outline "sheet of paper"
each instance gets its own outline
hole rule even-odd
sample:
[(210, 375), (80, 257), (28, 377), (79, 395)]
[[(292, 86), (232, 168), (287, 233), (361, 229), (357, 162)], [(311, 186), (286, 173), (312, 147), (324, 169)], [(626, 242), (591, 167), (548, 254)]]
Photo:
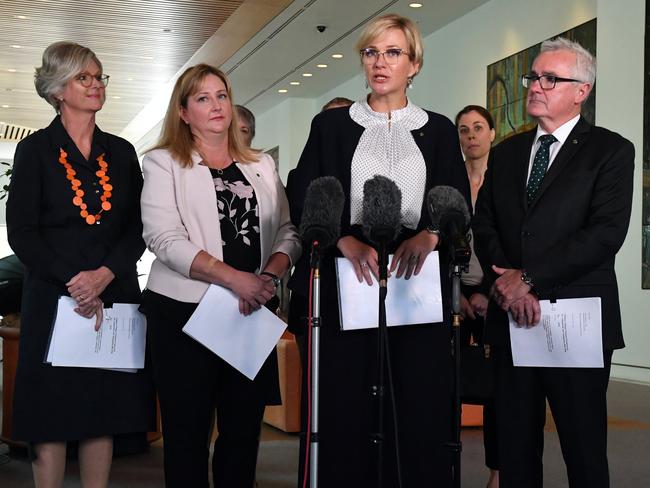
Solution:
[(542, 317), (540, 323), (532, 327), (522, 327), (516, 324), (510, 315), (510, 334), (514, 366), (551, 367), (603, 367), (601, 301), (599, 297), (587, 298), (563, 299), (552, 303), (548, 300), (540, 300)]
[(94, 330), (95, 318), (87, 319), (74, 312), (77, 303), (70, 297), (60, 297), (46, 361), (55, 366), (103, 368), (129, 372), (144, 368), (146, 336), (146, 319), (138, 310), (138, 304), (115, 303), (111, 308), (105, 308), (102, 326), (98, 332)]
[(264, 307), (247, 316), (240, 315), (238, 307), (239, 299), (228, 289), (212, 284), (206, 292), (198, 306), (183, 329), (184, 332), (206, 347), (250, 379), (254, 379), (286, 328), (286, 324), (273, 313)]
[[(443, 317), (438, 251), (434, 251), (427, 258), (419, 274), (409, 279), (390, 277), (387, 285), (386, 310), (387, 326), (393, 326), (441, 322)], [(336, 262), (341, 330), (353, 330), (378, 327), (379, 285), (374, 279), (372, 287), (359, 282), (350, 261), (345, 258), (337, 258)], [(392, 254), (389, 258), (389, 264), (392, 259)]]

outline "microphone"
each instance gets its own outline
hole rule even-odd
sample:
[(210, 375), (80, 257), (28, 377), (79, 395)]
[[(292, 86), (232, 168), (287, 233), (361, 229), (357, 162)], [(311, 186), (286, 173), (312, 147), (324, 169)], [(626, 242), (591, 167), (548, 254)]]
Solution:
[(471, 255), (471, 251), (467, 237), (470, 221), (470, 215), (466, 200), (458, 190), (452, 187), (440, 185), (432, 188), (427, 195), (427, 206), (433, 227), (439, 229), (442, 238), (448, 245), (452, 263), (459, 265), (468, 265)]
[(391, 179), (378, 175), (364, 182), (362, 210), (362, 225), (364, 235), (372, 242), (379, 245), (387, 245), (397, 237), (401, 229), (401, 191)]
[(340, 224), (345, 198), (341, 183), (333, 176), (324, 176), (314, 179), (308, 186), (305, 197), (299, 231), (303, 241), (314, 247), (324, 249), (334, 244), (340, 235)]

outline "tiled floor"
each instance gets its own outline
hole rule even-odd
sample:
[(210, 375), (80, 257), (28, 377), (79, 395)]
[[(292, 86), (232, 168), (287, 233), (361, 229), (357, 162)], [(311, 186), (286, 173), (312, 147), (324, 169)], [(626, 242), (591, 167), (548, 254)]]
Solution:
[[(650, 486), (650, 466), (648, 455), (650, 451), (650, 386), (611, 381), (609, 396), (610, 419), (609, 424), (609, 452), (612, 488), (644, 488)], [(298, 436), (285, 434), (270, 427), (264, 427), (258, 466), (258, 488), (295, 488), (297, 476)], [(110, 487), (118, 488), (150, 488), (163, 486), (161, 441), (154, 443), (148, 453), (121, 458), (114, 460)], [(462, 486), (468, 488), (483, 488), (487, 479), (487, 471), (483, 464), (482, 433), (480, 429), (465, 429), (463, 433)], [(556, 434), (550, 420), (545, 437), (545, 488), (567, 488), (565, 471)], [(7, 463), (0, 465), (0, 488), (20, 488), (32, 486), (30, 466), (24, 458), (11, 458)], [(76, 463), (70, 463), (65, 487), (80, 487)], [(0, 452), (6, 452), (6, 446), (0, 446)]]

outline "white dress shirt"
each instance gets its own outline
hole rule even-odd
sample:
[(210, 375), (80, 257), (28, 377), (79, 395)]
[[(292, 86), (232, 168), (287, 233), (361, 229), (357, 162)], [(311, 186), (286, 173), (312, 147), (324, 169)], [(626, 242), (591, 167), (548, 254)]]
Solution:
[[(579, 114), (556, 129), (552, 134), (556, 139), (558, 140), (551, 145), (549, 151), (549, 164), (546, 171), (550, 168), (556, 156), (564, 143), (579, 120), (580, 116)], [(536, 153), (540, 146), (539, 139), (542, 135), (549, 134), (538, 125), (529, 160), (527, 182), (530, 177), (534, 158)]]

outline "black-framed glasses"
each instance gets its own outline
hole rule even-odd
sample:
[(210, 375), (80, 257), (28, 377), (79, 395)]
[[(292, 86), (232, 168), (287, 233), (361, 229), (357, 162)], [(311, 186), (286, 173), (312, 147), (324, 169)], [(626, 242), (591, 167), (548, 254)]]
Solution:
[(400, 56), (404, 54), (406, 55), (410, 54), (408, 52), (402, 49), (398, 48), (389, 48), (384, 51), (380, 51), (376, 49), (372, 48), (366, 48), (360, 50), (361, 59), (364, 64), (373, 64), (379, 59), (380, 55), (384, 55), (384, 59), (387, 64), (394, 65), (398, 63)]
[(532, 73), (527, 74), (523, 74), (521, 78), (522, 84), (525, 88), (530, 88), (535, 81), (539, 81), (540, 87), (544, 90), (550, 90), (555, 88), (557, 82), (571, 82), (584, 83), (580, 80), (574, 79), (555, 76), (553, 75), (539, 75)]
[(75, 77), (75, 80), (79, 82), (83, 87), (87, 88), (91, 86), (93, 82), (93, 80), (97, 80), (99, 82), (105, 87), (107, 87), (110, 76), (105, 74), (92, 75), (88, 73), (81, 73)]

